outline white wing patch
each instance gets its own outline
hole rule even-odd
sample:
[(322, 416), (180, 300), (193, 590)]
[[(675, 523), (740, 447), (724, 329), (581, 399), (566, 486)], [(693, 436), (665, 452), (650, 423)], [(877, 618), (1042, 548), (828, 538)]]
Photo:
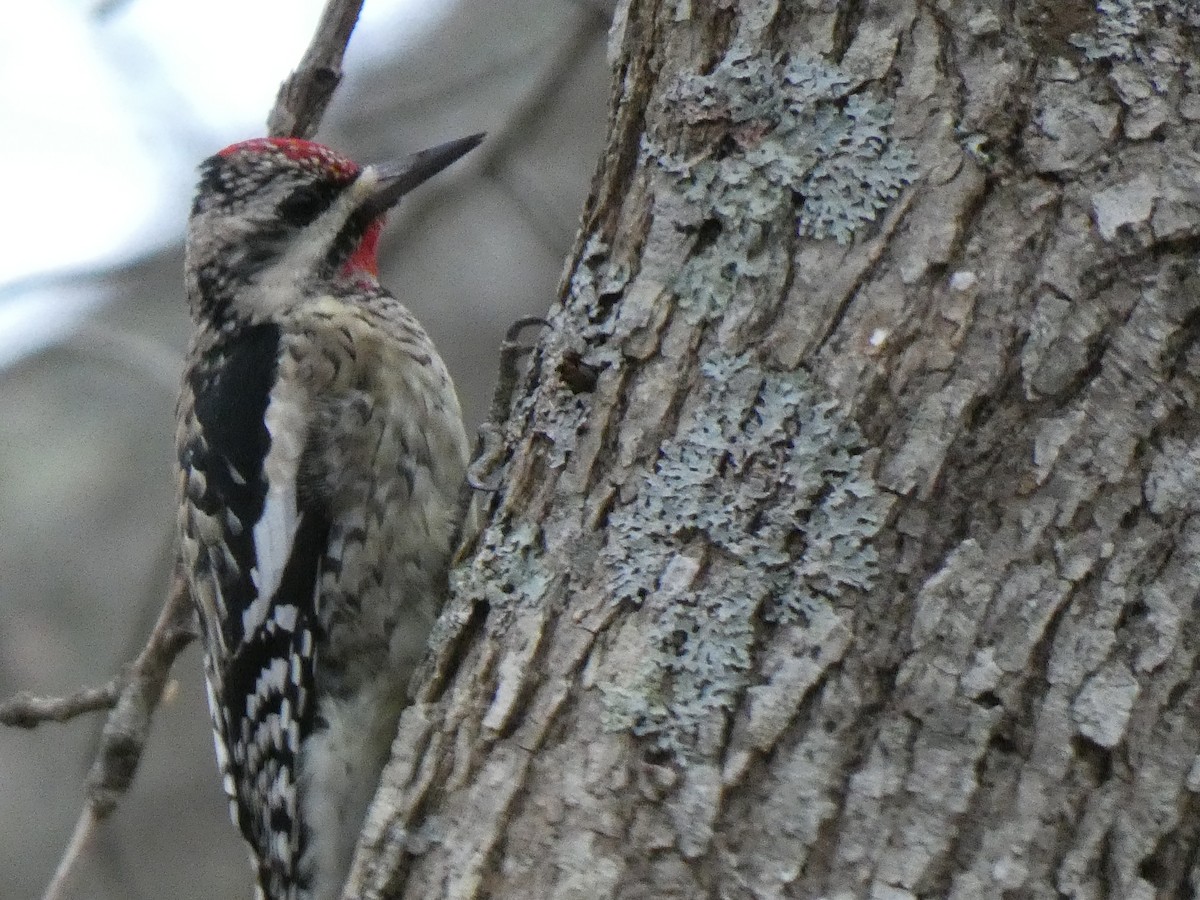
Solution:
[(277, 486), (273, 481), (267, 496), (262, 515), (253, 530), (256, 564), (250, 573), (256, 589), (256, 598), (243, 612), (243, 634), (250, 634), (263, 626), (272, 600), (281, 583), (294, 543), (300, 520), (294, 480), (284, 486)]
[[(249, 575), (256, 589), (256, 597), (242, 612), (243, 635), (250, 635), (265, 625), (272, 602), (281, 583), (294, 547), (295, 538), (301, 522), (297, 491), (298, 469), (310, 420), (307, 398), (294, 379), (280, 378), (273, 388), (265, 415), (265, 425), (272, 441), (263, 464), (263, 472), (268, 488), (262, 513), (252, 530), (256, 564)], [(287, 628), (286, 614), (275, 613), (275, 625)]]

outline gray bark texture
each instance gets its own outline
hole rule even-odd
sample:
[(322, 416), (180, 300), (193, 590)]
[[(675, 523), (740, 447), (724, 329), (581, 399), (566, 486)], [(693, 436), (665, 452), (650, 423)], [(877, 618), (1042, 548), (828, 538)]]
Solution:
[(1139, 898), (1192, 896), (1200, 881), (1200, 697), (1196, 589), (1200, 576), (1200, 279), (1200, 104), (1196, 7), (1180, 0), (852, 2), (633, 0), (619, 7), (609, 46), (614, 82), (607, 144), (558, 299), (511, 409), (500, 490), (486, 497), (486, 523), (453, 580), (454, 592), (368, 825), (347, 896), (423, 898)]

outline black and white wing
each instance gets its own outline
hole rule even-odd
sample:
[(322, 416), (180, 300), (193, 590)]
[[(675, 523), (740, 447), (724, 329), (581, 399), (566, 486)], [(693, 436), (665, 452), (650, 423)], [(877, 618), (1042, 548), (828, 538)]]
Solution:
[(195, 356), (180, 405), (178, 446), (183, 482), (181, 542), (205, 636), (207, 682), (218, 756), (234, 819), (254, 851), (261, 890), (272, 900), (290, 897), (302, 875), (294, 870), (305, 849), (298, 814), (297, 756), (313, 722), (316, 631), (320, 569), (329, 531), (327, 513), (302, 497), (297, 484), (304, 450), (306, 398), (279, 378), (280, 328), (257, 324)]

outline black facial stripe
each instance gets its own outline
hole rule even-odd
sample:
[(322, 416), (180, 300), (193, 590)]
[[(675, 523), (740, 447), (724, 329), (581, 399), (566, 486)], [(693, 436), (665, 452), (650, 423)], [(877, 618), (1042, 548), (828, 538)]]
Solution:
[(351, 214), (333, 241), (326, 257), (326, 265), (329, 271), (337, 271), (359, 245), (369, 226), (376, 216), (360, 209)]
[(289, 231), (285, 228), (272, 224), (258, 228), (246, 238), (236, 257), (236, 268), (243, 278), (249, 278), (272, 264), (279, 256), (289, 236)]
[(277, 210), (280, 220), (293, 228), (299, 229), (310, 224), (333, 205), (345, 185), (323, 180), (299, 186), (288, 195), (279, 205)]

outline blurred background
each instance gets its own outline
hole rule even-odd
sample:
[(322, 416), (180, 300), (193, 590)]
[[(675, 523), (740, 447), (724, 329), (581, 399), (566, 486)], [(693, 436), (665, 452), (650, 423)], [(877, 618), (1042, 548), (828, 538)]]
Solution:
[[(0, 165), (7, 174), (0, 219), (0, 698), (27, 689), (50, 696), (105, 681), (138, 652), (166, 592), (174, 514), (172, 463), (173, 407), (189, 325), (181, 283), (182, 235), (198, 161), (231, 142), (261, 134), (279, 83), (299, 60), (323, 4), (314, 0), (43, 0), (0, 8)], [(478, 130), (489, 131), (488, 143), (410, 198), (391, 216), (381, 253), (382, 281), (413, 309), (438, 343), (457, 382), (471, 429), (486, 415), (502, 333), (519, 316), (543, 313), (551, 303), (602, 142), (610, 80), (604, 57), (612, 0), (368, 0), (345, 61), (347, 74), (317, 138), (363, 163), (387, 159)], [(176, 662), (175, 679), (132, 792), (100, 831), (71, 882), (70, 898), (249, 898), (249, 869), (216, 776), (198, 652), (193, 646)], [(97, 715), (32, 731), (0, 730), (0, 898), (40, 897), (71, 834), (102, 719)]]

